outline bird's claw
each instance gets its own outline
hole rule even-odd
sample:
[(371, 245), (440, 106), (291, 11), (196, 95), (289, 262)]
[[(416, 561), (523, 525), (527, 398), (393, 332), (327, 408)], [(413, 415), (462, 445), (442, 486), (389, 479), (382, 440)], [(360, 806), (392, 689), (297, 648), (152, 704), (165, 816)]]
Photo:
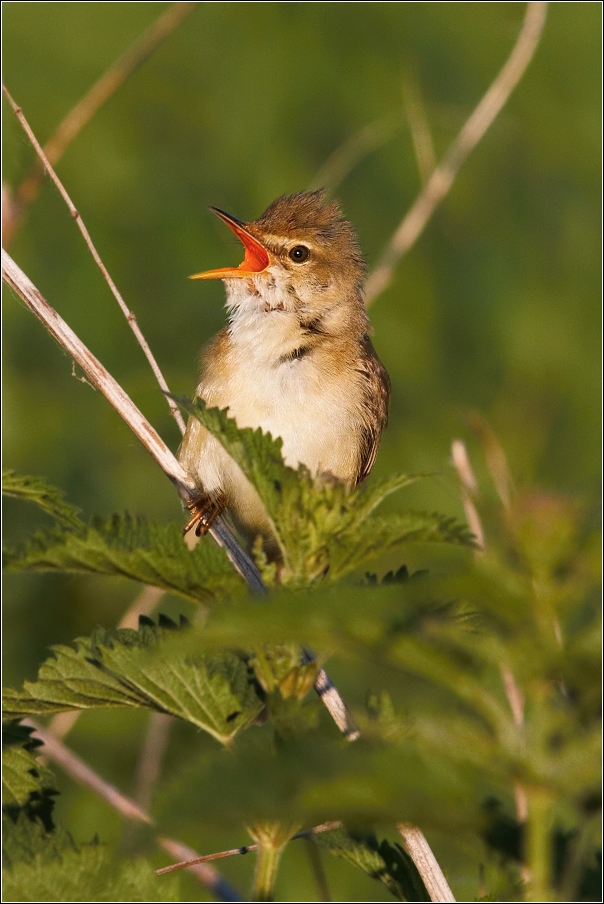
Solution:
[(183, 528), (183, 537), (191, 530), (195, 528), (195, 535), (199, 537), (208, 533), (216, 517), (221, 513), (224, 508), (224, 503), (222, 499), (212, 498), (205, 494), (189, 502), (186, 507), (192, 514)]

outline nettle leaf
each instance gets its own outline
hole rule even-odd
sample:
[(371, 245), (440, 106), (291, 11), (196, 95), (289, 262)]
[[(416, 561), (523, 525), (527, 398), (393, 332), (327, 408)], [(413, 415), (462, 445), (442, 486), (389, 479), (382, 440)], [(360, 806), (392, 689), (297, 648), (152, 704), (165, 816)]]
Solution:
[(224, 551), (214, 543), (200, 543), (190, 552), (183, 539), (180, 527), (174, 523), (160, 525), (141, 516), (132, 517), (128, 513), (106, 520), (94, 518), (90, 527), (83, 526), (77, 531), (59, 528), (37, 532), (27, 544), (20, 544), (4, 551), (4, 566), (6, 571), (15, 572), (24, 570), (72, 572), (122, 576), (169, 591), (190, 601), (207, 603), (217, 596), (233, 595), (244, 591), (246, 585), (233, 569)]
[(25, 682), (23, 691), (7, 690), (4, 696), (4, 718), (21, 718), (27, 715), (112, 707), (144, 707), (179, 717), (206, 731), (223, 744), (229, 745), (236, 734), (254, 720), (263, 707), (247, 662), (235, 653), (224, 652), (208, 657), (194, 650), (194, 638), (190, 636), (182, 643), (181, 632), (172, 632), (151, 623), (144, 624), (136, 631), (129, 629), (99, 630), (90, 637), (76, 640), (75, 647), (53, 646), (53, 655), (40, 668), (38, 682)]
[(316, 845), (353, 864), (386, 887), (398, 899), (404, 901), (422, 902), (431, 900), (422, 880), (410, 856), (398, 845), (392, 845), (386, 839), (379, 843), (374, 835), (360, 835), (350, 834), (342, 828), (332, 832), (320, 833), (309, 837)]
[(301, 466), (296, 470), (286, 466), (281, 455), (282, 442), (259, 430), (238, 429), (235, 421), (228, 417), (227, 411), (206, 407), (202, 400), (178, 399), (179, 404), (190, 414), (194, 415), (218, 439), (240, 467), (257, 490), (263, 502), (279, 543), (284, 563), (280, 581), (290, 586), (304, 586), (320, 577), (330, 582), (338, 580), (375, 556), (410, 541), (472, 544), (472, 536), (466, 527), (445, 516), (416, 513), (377, 519), (373, 515), (375, 508), (390, 494), (416, 481), (425, 475), (393, 475), (380, 481), (367, 482), (353, 489), (341, 482), (323, 477), (313, 480), (307, 468)]
[(2, 735), (2, 778), (3, 782), (2, 801), (4, 810), (16, 816), (21, 809), (29, 819), (40, 818), (47, 828), (53, 827), (51, 814), (54, 806), (53, 797), (58, 794), (52, 773), (37, 761), (35, 754), (42, 742), (30, 736), (33, 729), (13, 722), (4, 725)]
[(65, 830), (46, 832), (41, 825), (21, 817), (15, 822), (5, 817), (3, 828), (3, 843), (5, 867), (3, 871), (3, 900), (36, 902), (95, 901), (179, 901), (177, 876), (167, 880), (157, 877), (149, 863), (142, 859), (131, 862), (115, 862), (110, 852), (105, 846), (95, 842), (77, 845)]
[(79, 516), (80, 509), (64, 501), (64, 492), (46, 483), (39, 477), (20, 475), (11, 470), (3, 470), (2, 481), (2, 491), (4, 495), (36, 503), (39, 507), (58, 521), (66, 526), (74, 528), (80, 528), (84, 525)]

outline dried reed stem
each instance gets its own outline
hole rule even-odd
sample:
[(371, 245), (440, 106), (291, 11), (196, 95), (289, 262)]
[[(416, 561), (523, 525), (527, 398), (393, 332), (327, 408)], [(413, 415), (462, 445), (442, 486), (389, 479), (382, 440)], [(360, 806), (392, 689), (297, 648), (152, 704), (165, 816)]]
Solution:
[(16, 103), (4, 85), (3, 91), (21, 125), (64, 200), (72, 217), (76, 222), (96, 264), (99, 268), (111, 291), (117, 301), (150, 365), (162, 392), (165, 396), (172, 415), (176, 421), (182, 434), (185, 430), (185, 424), (182, 416), (176, 404), (169, 395), (169, 388), (164, 378), (160, 368), (140, 328), (133, 312), (129, 309), (102, 261), (93, 243), (80, 215), (63, 185), (56, 174), (27, 121), (21, 109)]
[(370, 306), (391, 283), (396, 265), (402, 256), (410, 249), (422, 232), (437, 206), (449, 191), (461, 166), (494, 121), (528, 66), (539, 43), (547, 13), (547, 2), (530, 2), (527, 6), (524, 22), (516, 42), (505, 64), (473, 112), (465, 123), (440, 164), (433, 172), (424, 188), (394, 234), (367, 281), (366, 288), (366, 306)]
[[(72, 751), (47, 730), (43, 728), (31, 719), (23, 719), (22, 723), (34, 729), (34, 735), (43, 742), (45, 756), (56, 763), (76, 781), (92, 790), (125, 818), (131, 821), (154, 825), (154, 821), (149, 814), (134, 801), (123, 794), (114, 786), (105, 780)], [(210, 889), (221, 901), (239, 901), (243, 900), (226, 882), (215, 868), (207, 866), (192, 870), (204, 885)], [(185, 856), (196, 853), (178, 841), (162, 837), (157, 839), (157, 843), (172, 856)]]
[[(162, 875), (182, 869), (189, 868), (198, 864), (237, 855), (243, 855), (248, 853), (257, 851), (260, 845), (257, 842), (252, 844), (239, 847), (185, 860), (160, 869), (156, 870), (156, 875)], [(306, 830), (302, 830), (293, 835), (291, 840), (302, 838), (309, 839), (312, 835), (335, 830), (341, 828), (342, 822), (327, 822)]]
[[(109, 401), (173, 483), (182, 499), (187, 502), (197, 497), (198, 492), (194, 482), (168, 447), (121, 387), (46, 300), (10, 257), (3, 249), (2, 256), (2, 274), (6, 282), (22, 299), (56, 340), (78, 364), (91, 382)], [(222, 519), (217, 518), (210, 530), (211, 535), (225, 550), (235, 568), (248, 583), (256, 594), (266, 594), (266, 588), (256, 566), (231, 533)]]
[(407, 823), (398, 823), (397, 828), (403, 839), (408, 852), (415, 864), (432, 901), (437, 902), (455, 902), (455, 898), (435, 857), (425, 837), (420, 829)]
[[(118, 89), (126, 80), (155, 50), (161, 43), (198, 4), (192, 2), (176, 2), (144, 31), (140, 37), (109, 67), (101, 77), (68, 113), (44, 146), (45, 159), (53, 166), (57, 163), (73, 140), (90, 121), (100, 108)], [(40, 157), (17, 188), (11, 200), (11, 215), (7, 230), (3, 229), (3, 244), (7, 247), (22, 222), (28, 207), (36, 198), (43, 182), (46, 164)]]

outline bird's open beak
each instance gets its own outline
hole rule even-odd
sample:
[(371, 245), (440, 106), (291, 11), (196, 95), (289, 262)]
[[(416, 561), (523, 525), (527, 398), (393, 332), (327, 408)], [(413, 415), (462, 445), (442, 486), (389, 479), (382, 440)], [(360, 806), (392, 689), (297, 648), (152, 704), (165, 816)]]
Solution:
[(263, 245), (254, 237), (248, 231), (243, 223), (234, 217), (219, 209), (213, 207), (209, 208), (219, 216), (236, 235), (245, 248), (245, 256), (243, 262), (237, 267), (228, 267), (211, 270), (191, 275), (189, 279), (211, 279), (242, 278), (263, 272), (269, 266), (269, 256)]

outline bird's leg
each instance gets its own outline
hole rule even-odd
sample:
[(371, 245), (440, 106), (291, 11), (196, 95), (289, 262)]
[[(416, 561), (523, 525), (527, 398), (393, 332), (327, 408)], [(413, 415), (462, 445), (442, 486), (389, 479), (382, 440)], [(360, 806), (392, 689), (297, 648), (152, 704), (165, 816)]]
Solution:
[(198, 497), (187, 504), (187, 508), (192, 514), (190, 518), (183, 528), (183, 537), (192, 529), (195, 528), (195, 533), (197, 537), (207, 534), (215, 518), (221, 514), (225, 507), (226, 501), (222, 493), (216, 493), (211, 496), (207, 493), (203, 493)]

